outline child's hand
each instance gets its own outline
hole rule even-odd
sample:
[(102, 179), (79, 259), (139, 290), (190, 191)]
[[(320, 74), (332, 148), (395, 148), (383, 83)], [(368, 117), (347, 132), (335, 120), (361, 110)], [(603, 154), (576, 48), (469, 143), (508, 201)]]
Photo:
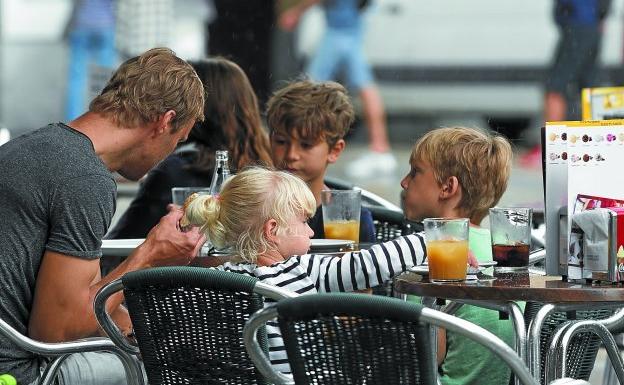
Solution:
[(471, 250), (469, 250), (468, 255), (468, 263), (471, 267), (478, 268), (479, 264), (478, 261), (475, 256)]

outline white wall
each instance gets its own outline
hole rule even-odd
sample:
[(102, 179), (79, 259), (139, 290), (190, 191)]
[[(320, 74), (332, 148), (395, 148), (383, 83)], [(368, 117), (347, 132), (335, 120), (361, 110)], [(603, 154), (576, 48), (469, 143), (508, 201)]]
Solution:
[(5, 41), (22, 41), (26, 40), (49, 41), (57, 41), (61, 36), (69, 15), (71, 4), (71, 0), (1, 0), (0, 3), (2, 18), (0, 25), (2, 29), (2, 36)]

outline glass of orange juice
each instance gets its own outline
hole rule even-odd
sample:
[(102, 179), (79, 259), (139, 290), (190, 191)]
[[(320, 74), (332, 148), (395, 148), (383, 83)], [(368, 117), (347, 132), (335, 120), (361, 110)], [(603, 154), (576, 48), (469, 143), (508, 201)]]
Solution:
[(361, 190), (321, 190), (321, 196), (324, 230), (325, 238), (347, 240), (353, 240), (356, 244), (359, 243), (361, 202)]
[(431, 282), (448, 282), (461, 281), (465, 280), (466, 276), (468, 260), (468, 248), (469, 220), (466, 218), (453, 219), (445, 218), (428, 218), (423, 221), (425, 233), (425, 237), (427, 252), (427, 257), (429, 268), (429, 278)]

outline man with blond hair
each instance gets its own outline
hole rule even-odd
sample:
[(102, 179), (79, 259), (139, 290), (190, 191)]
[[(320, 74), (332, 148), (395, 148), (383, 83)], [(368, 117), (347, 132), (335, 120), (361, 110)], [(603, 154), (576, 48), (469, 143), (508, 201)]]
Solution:
[[(203, 119), (204, 90), (200, 80), (191, 66), (167, 48), (155, 48), (124, 62), (114, 74), (102, 92), (90, 104), (89, 111), (70, 122), (51, 124), (15, 139), (0, 147), (0, 195), (4, 198), (0, 210), (0, 275), (4, 284), (0, 293), (0, 317), (20, 332), (40, 341), (58, 342), (98, 335), (100, 331), (93, 310), (94, 296), (101, 287), (131, 271), (154, 266), (187, 264), (205, 239), (197, 231), (181, 232), (177, 225), (182, 213), (173, 209), (152, 230), (145, 241), (124, 262), (104, 278), (100, 274), (101, 241), (109, 226), (115, 209), (116, 185), (112, 172), (117, 172), (128, 179), (137, 180), (185, 139), (196, 121)], [(109, 353), (72, 354), (61, 367), (60, 384), (121, 384), (126, 382), (122, 364)], [(36, 383), (44, 364), (37, 357), (0, 338), (0, 373), (12, 373), (20, 384)], [(122, 305), (122, 294), (108, 300), (107, 307), (120, 328), (128, 334), (132, 329), (127, 312)]]

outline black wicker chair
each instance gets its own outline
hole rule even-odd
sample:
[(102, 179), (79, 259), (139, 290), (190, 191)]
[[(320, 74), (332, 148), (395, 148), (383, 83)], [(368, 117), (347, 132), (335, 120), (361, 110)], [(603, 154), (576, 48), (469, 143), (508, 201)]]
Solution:
[[(244, 330), (245, 342), (250, 356), (260, 371), (271, 381), (277, 384), (379, 384), (383, 385), (406, 384), (436, 385), (436, 364), (433, 357), (428, 324), (442, 327), (467, 336), (485, 345), (498, 354), (508, 363), (524, 384), (537, 384), (522, 361), (510, 347), (491, 333), (471, 323), (438, 311), (392, 298), (355, 294), (338, 293), (308, 295), (281, 301), (274, 306), (262, 310), (251, 317)], [(266, 322), (277, 318), (292, 372), (292, 377), (275, 371), (263, 353), (257, 339), (257, 332)]]
[[(375, 230), (376, 242), (380, 243), (392, 240), (399, 236), (406, 235), (423, 230), (422, 224), (408, 221), (405, 217), (403, 213), (395, 210), (379, 206), (368, 206), (367, 208), (371, 211)], [(393, 296), (393, 281), (388, 281), (383, 285), (373, 288), (373, 293), (379, 295)]]
[[(267, 285), (250, 276), (211, 269), (192, 267), (163, 267), (131, 272), (101, 289), (95, 300), (96, 315), (103, 328), (117, 345), (128, 353), (139, 355), (143, 361), (149, 385), (170, 384), (265, 384), (263, 377), (256, 371), (245, 350), (242, 335), (244, 324), (251, 314), (263, 307), (264, 297), (279, 299), (296, 295), (284, 290)], [(128, 342), (121, 334), (106, 312), (105, 303), (109, 296), (123, 289), (133, 326), (138, 347)]]
[(324, 180), (325, 185), (331, 189), (340, 190), (347, 190), (354, 189), (361, 190), (362, 194), (362, 205), (368, 208), (373, 207), (380, 207), (400, 212), (402, 211), (400, 207), (392, 203), (378, 195), (370, 191), (361, 188), (350, 182), (334, 177), (326, 176)]
[(375, 228), (377, 242), (385, 242), (394, 239), (399, 236), (409, 234), (423, 230), (421, 223), (407, 221), (403, 213), (393, 210), (376, 206), (366, 207), (371, 211)]

